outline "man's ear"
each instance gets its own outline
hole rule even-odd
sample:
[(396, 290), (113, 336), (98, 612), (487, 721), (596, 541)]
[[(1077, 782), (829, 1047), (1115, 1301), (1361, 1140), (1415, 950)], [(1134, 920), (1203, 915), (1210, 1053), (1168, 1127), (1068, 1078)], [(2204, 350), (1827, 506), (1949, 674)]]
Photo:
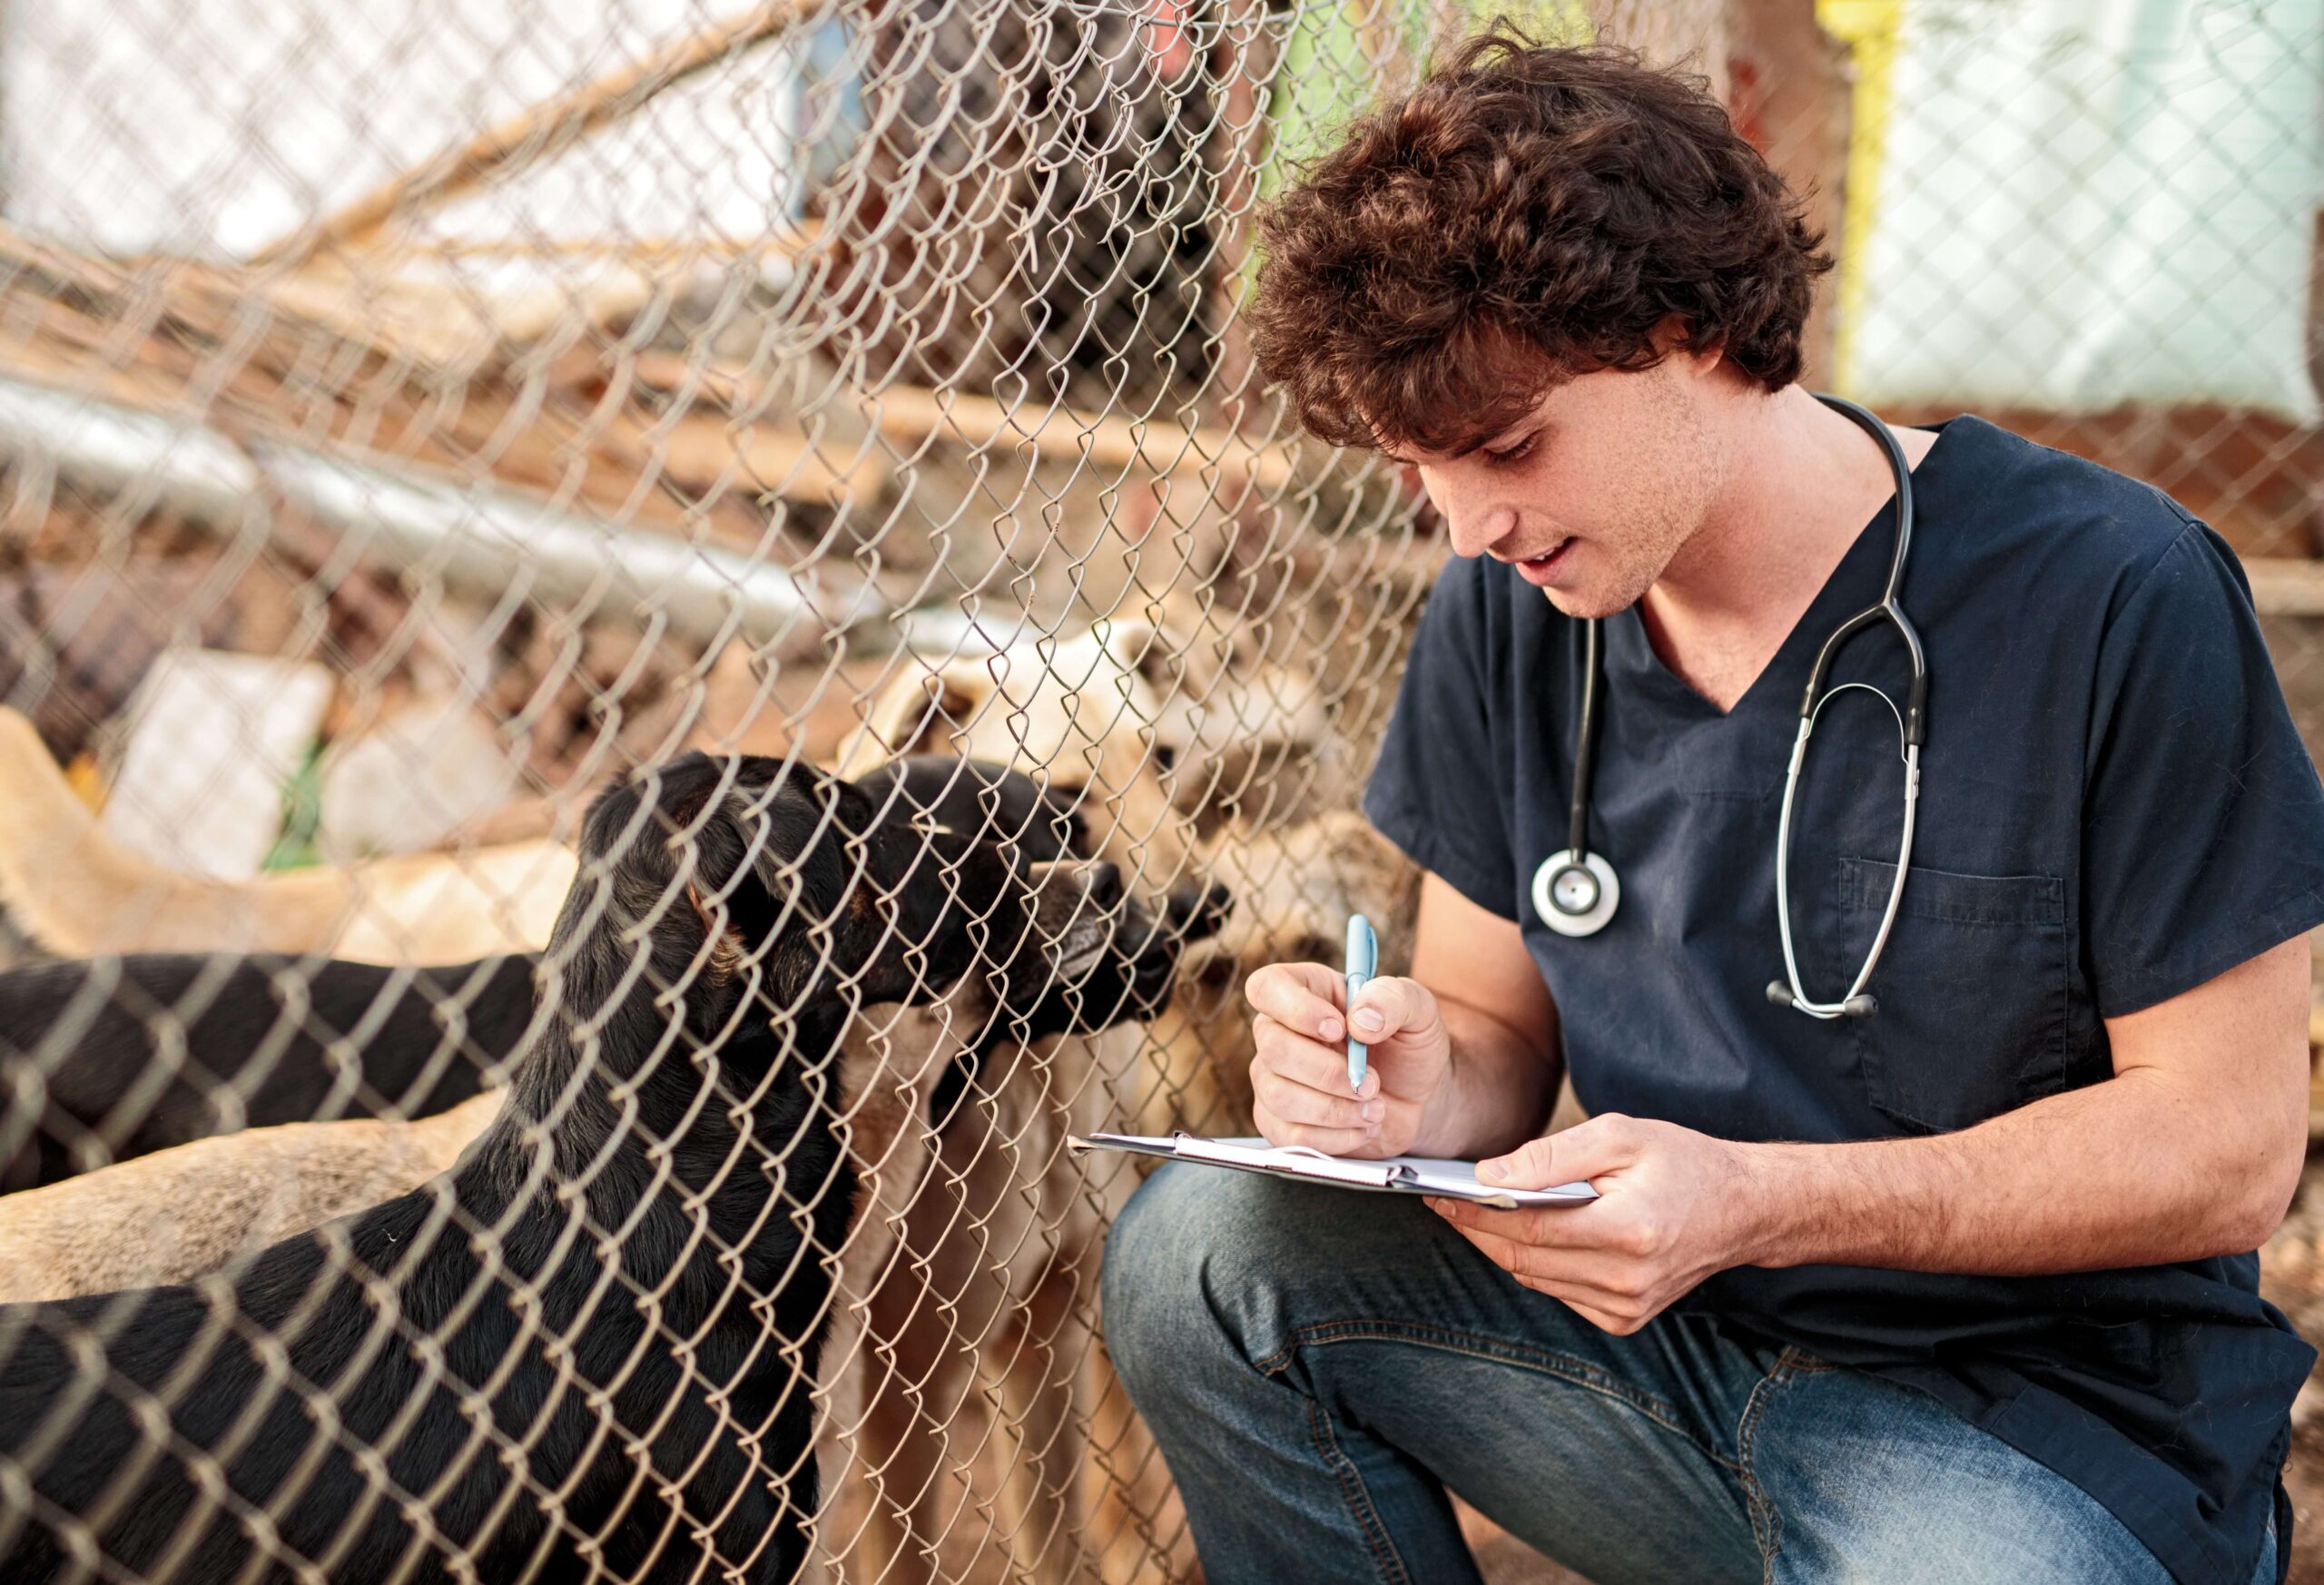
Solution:
[(1700, 350), (1689, 350), (1689, 344), (1694, 330), (1694, 323), (1682, 315), (1670, 313), (1663, 316), (1649, 332), (1649, 340), (1662, 358), (1683, 360), (1690, 373), (1699, 377), (1711, 373), (1724, 359), (1724, 341), (1716, 341)]
[(983, 663), (965, 660), (952, 662), (935, 674), (903, 677), (889, 687), (874, 705), (868, 724), (872, 733), (892, 755), (960, 753), (957, 736), (967, 732), (994, 693), (994, 682)]

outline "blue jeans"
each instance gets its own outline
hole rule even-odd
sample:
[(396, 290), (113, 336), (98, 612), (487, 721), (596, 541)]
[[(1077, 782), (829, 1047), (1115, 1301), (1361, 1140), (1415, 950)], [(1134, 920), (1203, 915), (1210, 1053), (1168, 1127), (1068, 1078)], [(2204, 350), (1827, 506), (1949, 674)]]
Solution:
[[(1111, 1234), (1104, 1264), (1103, 1312), (1110, 1355), (1180, 1485), (1209, 1585), (1363, 1580), (1367, 1585), (1454, 1585), (1480, 1580), (1446, 1494), (1454, 1491), (1513, 1534), (1602, 1585), (1708, 1581), (2169, 1585), (2164, 1570), (2111, 1513), (2075, 1486), (1915, 1391), (1787, 1349), (1744, 1345), (1696, 1315), (1666, 1315), (1629, 1338), (1610, 1335), (1505, 1275), (1418, 1202), (1174, 1164), (1143, 1185)], [(2255, 1580), (2274, 1580), (2271, 1541)]]

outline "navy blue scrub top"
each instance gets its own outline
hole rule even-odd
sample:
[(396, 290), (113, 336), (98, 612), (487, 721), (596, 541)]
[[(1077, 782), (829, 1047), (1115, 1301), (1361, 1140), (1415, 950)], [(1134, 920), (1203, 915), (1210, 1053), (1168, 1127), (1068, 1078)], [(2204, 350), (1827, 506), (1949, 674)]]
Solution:
[[(2240, 569), (2227, 546), (2155, 489), (1965, 416), (1948, 421), (1914, 474), (1917, 521), (1901, 600), (1923, 636), (1931, 676), (1918, 826), (1898, 919), (1868, 988), (1876, 1016), (1820, 1022), (1765, 999), (1783, 970), (1773, 875), (1782, 784), (1813, 655), (1843, 619), (1878, 599), (1893, 546), (1893, 503), (1867, 526), (1760, 678), (1725, 716), (1660, 663), (1634, 608), (1610, 618), (1589, 842), (1620, 874), (1620, 906), (1600, 935), (1567, 940), (1540, 923), (1529, 898), (1535, 867), (1565, 844), (1583, 627), (1491, 560), (1452, 562), (1432, 595), (1364, 807), (1382, 832), (1478, 905), (1518, 922), (1558, 1007), (1567, 1066), (1581, 1103), (1740, 1140), (1855, 1141), (1956, 1129), (2112, 1074), (2104, 1019), (2158, 1003), (2324, 921), (2324, 787), (2289, 717)], [(2316, 1356), (2257, 1291), (2254, 1254), (2159, 1267), (2016, 1279), (1820, 1266), (1724, 1272), (1683, 1302), (1739, 1332), (1911, 1384), (2070, 1480), (2107, 1507), (2186, 1585), (2249, 1579), (2275, 1501), (2292, 1398)], [(1855, 690), (1826, 709), (1810, 745), (1795, 813), (1792, 898), (1803, 987), (1814, 999), (1837, 999), (1861, 964), (1886, 901), (1901, 827), (1903, 774), (1896, 722), (1882, 701)], [(1853, 638), (1833, 677), (1876, 684), (1902, 704), (1906, 670), (1890, 628)]]

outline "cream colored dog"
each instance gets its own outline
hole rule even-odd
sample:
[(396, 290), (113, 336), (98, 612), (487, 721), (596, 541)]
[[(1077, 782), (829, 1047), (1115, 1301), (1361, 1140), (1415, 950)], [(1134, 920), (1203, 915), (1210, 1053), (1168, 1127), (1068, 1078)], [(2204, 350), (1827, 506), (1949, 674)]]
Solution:
[(547, 840), (507, 844), (458, 855), (418, 854), (340, 868), (314, 868), (238, 881), (219, 881), (171, 870), (129, 851), (103, 830), (70, 787), (30, 723), (16, 712), (0, 707), (0, 903), (32, 940), (60, 956), (84, 957), (156, 951), (317, 953), (375, 963), (451, 963), (542, 947), (576, 871), (571, 851)]
[(36, 1188), (0, 1196), (0, 1304), (48, 1299), (186, 1282), (326, 1221), (393, 1199), (449, 1168), (496, 1113), (502, 1097), (489, 1089), (447, 1112), (414, 1121), (361, 1119), (287, 1124), (196, 1140)]
[(854, 774), (891, 756), (916, 752), (951, 753), (1010, 766), (1077, 801), (1101, 856), (1119, 862), (1133, 887), (1161, 891), (1193, 872), (1195, 829), (1186, 804), (1213, 792), (1256, 751), (1276, 746), (1320, 750), (1331, 730), (1316, 680), (1295, 668), (1271, 664), (1230, 644), (1210, 644), (1144, 618), (1101, 621), (1069, 637), (1022, 639), (1000, 651), (973, 649), (944, 662), (917, 662), (877, 696), (863, 728), (842, 747), (840, 774)]

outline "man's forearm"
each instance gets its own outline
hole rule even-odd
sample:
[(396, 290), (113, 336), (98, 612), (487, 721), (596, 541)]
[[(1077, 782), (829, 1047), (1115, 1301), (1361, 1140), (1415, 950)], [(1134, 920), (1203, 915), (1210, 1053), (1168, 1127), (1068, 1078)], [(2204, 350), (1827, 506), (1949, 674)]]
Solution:
[(2266, 1238), (2288, 1203), (2299, 1159), (2243, 1098), (2214, 1090), (2195, 1094), (2181, 1078), (2135, 1069), (2086, 1088), (2046, 1098), (1955, 1135), (1850, 1145), (1739, 1145), (1750, 1228), (1738, 1263), (1773, 1265), (1831, 1263), (1964, 1274), (2023, 1275), (2161, 1264), (2250, 1249)]
[(1447, 1080), (1427, 1108), (1411, 1151), (1414, 1154), (1469, 1160), (1501, 1154), (1540, 1134), (1547, 1125), (1561, 1076), (1561, 1062), (1555, 1049), (1540, 1050), (1510, 1026), (1476, 1009), (1440, 996), (1437, 1002), (1451, 1042), (1452, 1055)]

